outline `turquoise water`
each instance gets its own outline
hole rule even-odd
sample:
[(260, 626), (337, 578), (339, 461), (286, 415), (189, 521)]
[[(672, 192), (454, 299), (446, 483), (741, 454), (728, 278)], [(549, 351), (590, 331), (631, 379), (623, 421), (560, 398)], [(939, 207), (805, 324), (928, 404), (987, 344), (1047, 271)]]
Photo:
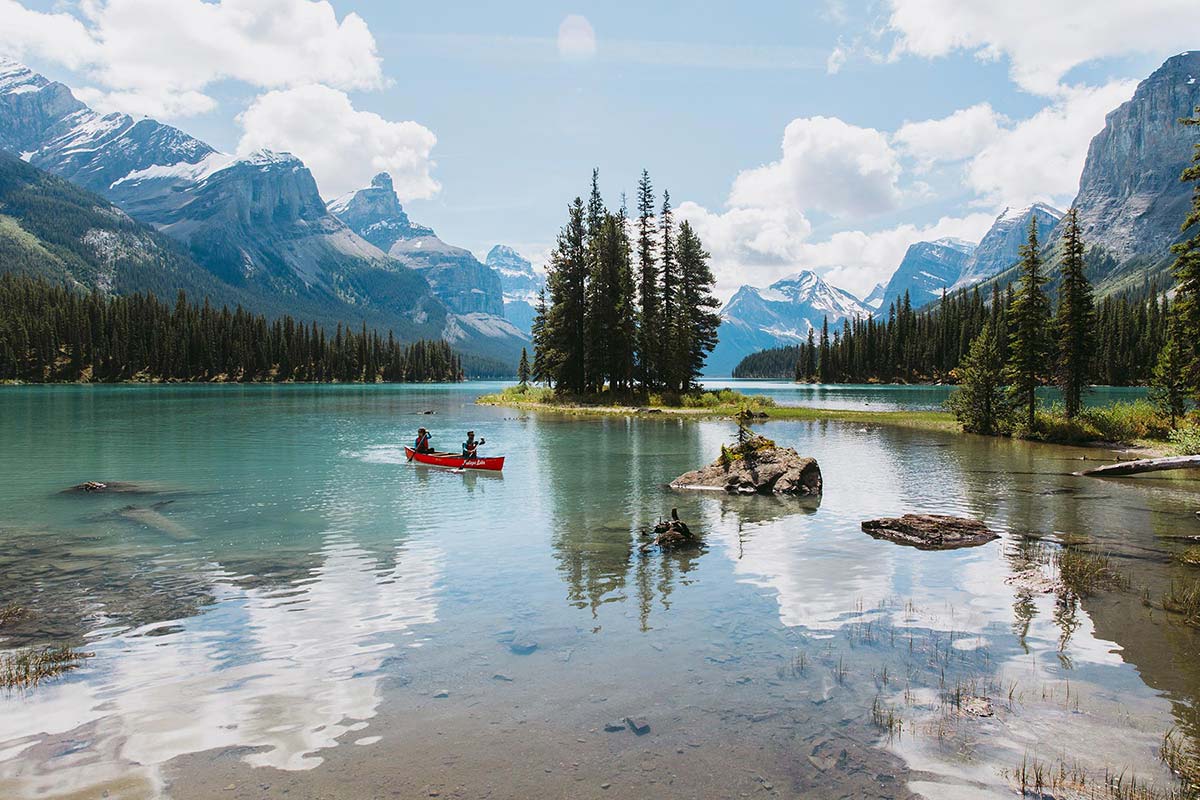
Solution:
[[(1112, 453), (872, 426), (770, 421), (763, 433), (820, 461), (827, 490), (820, 502), (672, 493), (665, 483), (710, 460), (733, 432), (729, 421), (561, 417), (472, 404), (491, 383), (447, 386), (8, 387), (0, 391), (0, 606), (16, 602), (29, 613), (0, 630), (0, 649), (63, 643), (93, 654), (78, 671), (28, 690), (0, 692), (0, 797), (43, 797), (720, 797), (763, 792), (784, 797), (1011, 797), (1014, 768), (1024, 759), (1077, 758), (1085, 770), (1115, 769), (1168, 785), (1156, 748), (1173, 725), (1192, 733), (1200, 674), (1195, 631), (1145, 602), (1196, 573), (1172, 558), (1200, 537), (1195, 479), (1185, 474), (1110, 481), (1072, 477), (1069, 472)], [(980, 548), (931, 554), (864, 536), (860, 520), (908, 511), (969, 514), (1003, 531), (1002, 539)], [(1042, 574), (1061, 540), (1108, 555), (1132, 588), (1067, 602), (1032, 588), (1026, 568)], [(462, 474), (405, 463), (402, 448), (421, 424), (433, 429), (436, 446), (456, 446), (469, 426), (487, 438), (486, 452), (508, 457), (503, 475)], [(704, 550), (680, 553), (640, 552), (640, 531), (674, 508), (707, 542)], [(87, 480), (130, 482), (136, 494), (72, 494), (61, 490)], [(957, 711), (954, 694), (988, 697), (996, 714), (980, 719)], [(902, 728), (880, 727), (873, 709), (892, 709)], [(650, 726), (642, 736), (623, 725), (626, 716)]]

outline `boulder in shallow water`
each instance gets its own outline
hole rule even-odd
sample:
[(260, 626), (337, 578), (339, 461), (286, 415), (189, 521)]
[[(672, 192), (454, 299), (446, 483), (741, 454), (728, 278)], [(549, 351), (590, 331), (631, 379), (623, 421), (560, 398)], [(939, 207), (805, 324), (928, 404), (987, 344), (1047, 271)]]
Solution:
[(924, 550), (943, 550), (982, 545), (1000, 537), (979, 520), (945, 515), (927, 514), (906, 514), (898, 518), (881, 518), (861, 522), (862, 530), (877, 539), (882, 539)]
[(794, 449), (779, 447), (769, 440), (759, 437), (755, 437), (748, 442), (723, 452), (721, 457), (705, 468), (681, 475), (669, 484), (673, 489), (690, 490), (719, 490), (731, 493), (818, 496), (822, 493), (822, 476), (817, 460), (800, 456)]

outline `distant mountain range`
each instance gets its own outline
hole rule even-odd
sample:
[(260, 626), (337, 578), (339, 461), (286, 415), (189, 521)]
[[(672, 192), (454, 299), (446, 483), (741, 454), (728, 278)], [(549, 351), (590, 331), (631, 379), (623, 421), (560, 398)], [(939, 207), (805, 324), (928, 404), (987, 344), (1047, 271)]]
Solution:
[[(347, 221), (327, 209), (310, 171), (294, 155), (261, 151), (239, 158), (223, 154), (175, 127), (122, 114), (99, 115), (77, 99), (65, 85), (50, 81), (14, 61), (0, 57), (0, 148), (17, 155), (32, 168), (57, 175), (108, 200), (132, 217), (182, 245), (174, 271), (141, 285), (131, 280), (109, 284), (85, 269), (78, 276), (62, 265), (53, 267), (83, 286), (104, 291), (133, 291), (153, 284), (164, 292), (207, 286), (214, 303), (234, 296), (257, 312), (285, 312), (331, 325), (340, 322), (393, 330), (402, 338), (445, 338), (466, 353), (512, 366), (528, 338), (504, 319), (499, 277), (465, 250), (444, 244), (426, 227), (409, 224), (385, 175), (363, 192), (369, 195), (356, 204), (352, 198), (336, 205)], [(52, 185), (26, 171), (22, 176), (30, 192)], [(97, 237), (84, 230), (81, 240)]]
[(766, 348), (799, 343), (805, 340), (810, 329), (820, 328), (825, 318), (833, 325), (848, 317), (866, 316), (874, 310), (849, 293), (828, 283), (812, 271), (803, 271), (762, 288), (743, 285), (723, 307), (718, 344), (708, 359), (707, 372), (713, 375), (729, 375), (744, 355)]
[[(1137, 88), (1132, 98), (1109, 114), (1104, 128), (1091, 141), (1075, 202), (1087, 247), (1088, 274), (1099, 294), (1140, 288), (1151, 280), (1163, 288), (1170, 286), (1171, 244), (1185, 237), (1179, 230), (1190, 203), (1192, 189), (1178, 179), (1200, 138), (1195, 129), (1177, 123), (1200, 105), (1200, 52), (1188, 52), (1170, 58)], [(996, 283), (1002, 286), (1015, 279), (1020, 246), (1025, 243), (1030, 220), (1036, 217), (1045, 257), (1052, 258), (1061, 236), (1058, 223), (1064, 212), (1039, 202), (1022, 209), (1005, 209), (978, 244), (948, 239), (915, 243), (909, 248), (881, 294), (878, 286), (860, 304), (882, 317), (907, 294), (915, 308), (937, 299), (943, 291)], [(727, 375), (738, 358), (756, 350), (795, 344), (804, 329), (781, 331), (776, 320), (782, 315), (808, 321), (818, 328), (822, 319), (812, 313), (828, 310), (797, 297), (794, 309), (758, 309), (744, 299), (758, 290), (744, 285), (722, 310), (720, 358), (709, 359), (708, 375)], [(828, 308), (830, 326), (861, 313)]]
[(487, 255), (484, 262), (498, 274), (503, 294), (504, 316), (524, 333), (529, 335), (541, 291), (546, 287), (546, 278), (544, 274), (535, 270), (531, 262), (512, 248), (504, 245), (495, 245)]

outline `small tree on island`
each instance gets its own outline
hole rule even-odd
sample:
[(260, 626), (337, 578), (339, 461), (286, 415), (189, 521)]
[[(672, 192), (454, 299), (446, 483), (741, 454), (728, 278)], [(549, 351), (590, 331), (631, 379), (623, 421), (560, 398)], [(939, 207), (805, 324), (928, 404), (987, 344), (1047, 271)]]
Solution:
[(523, 346), (518, 366), (518, 378), (520, 386), (526, 386), (530, 378), (530, 365), (526, 348)]
[(959, 375), (959, 385), (946, 401), (948, 406), (965, 431), (987, 435), (1000, 433), (1004, 422), (1009, 416), (1010, 407), (1005, 395), (1004, 384), (1005, 366), (1003, 352), (996, 334), (991, 327), (985, 325), (980, 333), (972, 342), (958, 369)]
[(1057, 348), (1055, 383), (1063, 393), (1066, 419), (1074, 419), (1081, 410), (1083, 394), (1089, 382), (1089, 370), (1094, 348), (1095, 309), (1092, 288), (1084, 273), (1084, 248), (1079, 229), (1077, 209), (1072, 207), (1067, 214), (1061, 267), (1062, 281), (1059, 288), (1057, 310), (1054, 322), (1054, 331)]
[(1041, 384), (1050, 351), (1048, 336), (1050, 317), (1050, 302), (1043, 289), (1047, 279), (1042, 269), (1043, 265), (1039, 250), (1037, 221), (1035, 216), (1031, 219), (1027, 243), (1020, 248), (1020, 275), (1008, 315), (1010, 348), (1007, 369), (1008, 389), (1014, 408), (1022, 409), (1024, 416), (1023, 422), (1031, 433), (1036, 428), (1036, 389)]

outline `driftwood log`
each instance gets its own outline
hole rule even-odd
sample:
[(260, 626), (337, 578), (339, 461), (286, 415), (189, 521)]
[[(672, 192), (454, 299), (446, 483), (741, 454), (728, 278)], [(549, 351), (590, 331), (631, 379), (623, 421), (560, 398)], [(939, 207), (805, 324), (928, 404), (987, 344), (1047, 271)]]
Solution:
[(1084, 470), (1073, 474), (1081, 476), (1118, 476), (1131, 475), (1149, 472), (1182, 469), (1200, 469), (1200, 455), (1159, 458), (1141, 459), (1106, 465)]

